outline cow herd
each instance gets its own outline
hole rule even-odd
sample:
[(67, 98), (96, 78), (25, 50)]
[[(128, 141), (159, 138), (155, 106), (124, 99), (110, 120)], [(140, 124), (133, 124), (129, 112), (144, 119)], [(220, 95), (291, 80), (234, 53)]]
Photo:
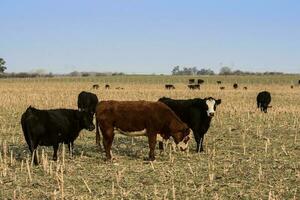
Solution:
[[(188, 99), (174, 99), (163, 97), (154, 102), (148, 101), (99, 101), (97, 95), (92, 93), (83, 91), (78, 96), (77, 104), (79, 110), (71, 109), (58, 109), (42, 110), (29, 106), (21, 117), (21, 124), (25, 139), (27, 143), (33, 159), (34, 163), (38, 164), (36, 153), (37, 146), (52, 146), (54, 151), (53, 156), (53, 160), (57, 160), (57, 152), (60, 143), (67, 144), (71, 155), (73, 154), (73, 148), (74, 142), (82, 129), (92, 131), (96, 128), (96, 144), (101, 148), (100, 142), (101, 138), (99, 129), (101, 130), (103, 147), (108, 160), (112, 159), (111, 147), (114, 139), (115, 133), (119, 133), (129, 136), (147, 136), (150, 150), (147, 160), (151, 161), (155, 160), (155, 154), (154, 152), (158, 136), (166, 140), (172, 137), (180, 150), (186, 150), (190, 139), (190, 130), (192, 130), (194, 138), (196, 142), (196, 152), (200, 152), (204, 150), (203, 146), (204, 136), (210, 127), (210, 123), (215, 114), (217, 106), (221, 104), (221, 99), (216, 99), (212, 97)], [(262, 111), (266, 113), (271, 101), (271, 94), (267, 91), (262, 91), (257, 96), (257, 107)], [(163, 143), (159, 140), (159, 149), (163, 150)], [(94, 113), (96, 120), (96, 126), (93, 123)]]

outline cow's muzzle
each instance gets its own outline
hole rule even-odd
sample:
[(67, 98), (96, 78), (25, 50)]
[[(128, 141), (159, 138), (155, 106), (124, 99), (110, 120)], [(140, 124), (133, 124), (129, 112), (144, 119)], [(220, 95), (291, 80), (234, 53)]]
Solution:
[(188, 146), (189, 138), (190, 140), (189, 135), (188, 135), (184, 137), (182, 141), (177, 144), (177, 147), (182, 151), (183, 151), (187, 150)]

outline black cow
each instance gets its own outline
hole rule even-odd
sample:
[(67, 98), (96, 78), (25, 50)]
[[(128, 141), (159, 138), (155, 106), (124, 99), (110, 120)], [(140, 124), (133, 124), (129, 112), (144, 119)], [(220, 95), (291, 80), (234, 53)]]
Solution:
[(36, 153), (36, 149), (38, 145), (45, 146), (53, 146), (54, 153), (53, 154), (53, 160), (57, 160), (57, 152), (59, 144), (62, 143), (68, 144), (70, 152), (73, 147), (74, 140), (78, 137), (79, 133), (82, 129), (87, 129), (90, 131), (94, 130), (93, 118), (88, 112), (69, 109), (40, 110), (30, 106), (22, 115), (21, 120), (22, 129), (27, 143), (29, 147), (31, 153), (34, 159), (34, 163), (38, 164)]
[(190, 84), (189, 83), (188, 88), (194, 90), (195, 89), (199, 89), (200, 91), (200, 84)]
[(300, 80), (298, 80), (298, 84), (300, 84)]
[[(176, 100), (169, 98), (163, 97), (158, 100), (162, 102), (169, 106), (177, 115), (180, 119), (184, 122), (192, 129), (197, 145), (196, 152), (203, 151), (203, 144), (204, 136), (208, 129), (209, 129), (211, 120), (216, 110), (216, 106), (221, 103), (221, 99), (217, 100), (211, 97), (203, 99), (197, 98), (185, 100)], [(160, 149), (164, 148), (161, 141), (159, 144)]]
[(83, 110), (88, 112), (92, 114), (92, 116), (95, 112), (96, 107), (98, 102), (98, 98), (97, 98), (96, 94), (84, 91), (82, 91), (78, 96), (77, 104), (80, 111)]
[(245, 90), (249, 89), (245, 86), (245, 87), (242, 88)]
[(165, 84), (165, 89), (175, 89), (175, 86), (172, 84)]
[(233, 86), (234, 89), (237, 89), (238, 88), (238, 84), (236, 83), (234, 83)]
[(292, 85), (289, 87), (292, 89), (295, 87)]
[(105, 89), (110, 89), (110, 85), (108, 84), (106, 84), (105, 87)]
[(195, 83), (195, 79), (189, 79), (189, 84), (194, 84)]
[(219, 88), (222, 90), (224, 90), (226, 88), (223, 86)]
[(197, 83), (200, 84), (204, 83), (204, 80), (200, 79), (198, 79)]
[(270, 107), (269, 104), (271, 101), (271, 94), (267, 91), (264, 91), (260, 92), (257, 96), (257, 107), (261, 109), (261, 111), (265, 112), (266, 114), (267, 112), (267, 108)]
[(99, 85), (97, 84), (95, 84), (91, 87), (94, 89), (98, 89), (99, 87)]
[(221, 81), (217, 81), (217, 84), (221, 84), (222, 82)]

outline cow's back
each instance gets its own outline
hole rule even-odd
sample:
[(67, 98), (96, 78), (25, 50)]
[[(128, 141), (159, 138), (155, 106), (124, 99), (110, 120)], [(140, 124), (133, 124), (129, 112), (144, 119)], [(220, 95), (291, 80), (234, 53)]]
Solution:
[[(190, 119), (192, 114), (191, 112), (195, 106), (195, 100), (176, 100), (163, 97), (164, 98), (160, 98), (159, 101), (162, 102), (171, 108), (179, 117), (182, 121), (188, 124), (190, 124), (191, 120)], [(193, 110), (197, 110), (196, 108)], [(199, 111), (200, 113), (200, 110)]]
[(162, 130), (166, 124), (170, 123), (171, 120), (180, 120), (170, 108), (160, 102), (134, 101), (101, 101), (98, 105), (96, 111), (97, 120), (104, 126), (114, 126), (119, 128), (125, 131), (131, 131), (142, 130), (146, 128), (158, 130)]

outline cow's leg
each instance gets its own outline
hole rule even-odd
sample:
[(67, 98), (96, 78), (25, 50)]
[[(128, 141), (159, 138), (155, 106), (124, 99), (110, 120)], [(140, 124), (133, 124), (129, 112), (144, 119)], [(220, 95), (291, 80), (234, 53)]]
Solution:
[(101, 149), (100, 139), (99, 126), (98, 120), (96, 118), (96, 146), (97, 144), (100, 148)]
[(204, 134), (203, 134), (201, 138), (200, 136), (200, 152), (203, 152), (204, 150), (203, 146)]
[(111, 148), (114, 137), (114, 135), (113, 128), (108, 128), (110, 129), (106, 129), (105, 131), (101, 129), (101, 131), (103, 135), (103, 144), (105, 151), (107, 160), (111, 160), (112, 158), (111, 152)]
[(156, 139), (157, 135), (155, 134), (148, 134), (149, 150), (150, 148), (149, 155), (149, 161), (154, 161), (155, 159), (155, 153)]
[(57, 156), (58, 146), (60, 145), (56, 144), (54, 145), (53, 146), (53, 151), (54, 149), (53, 156), (53, 160), (56, 161), (57, 160)]
[(164, 149), (164, 145), (162, 141), (159, 141), (159, 148), (162, 152)]
[(72, 141), (73, 142), (69, 142), (68, 145), (69, 153), (71, 157), (73, 156), (74, 152), (74, 142)]
[[(200, 152), (201, 150), (202, 142), (203, 140), (202, 135), (200, 131), (200, 128), (197, 126), (196, 126), (192, 128), (194, 136), (196, 143), (196, 152)], [(203, 151), (203, 148), (202, 149)]]
[(161, 152), (164, 150), (164, 145), (163, 140), (164, 140), (162, 136), (158, 134), (157, 136), (157, 140), (159, 147), (159, 148)]
[(33, 141), (32, 140), (30, 145), (29, 146), (29, 150), (30, 148), (31, 155), (33, 158), (34, 164), (37, 165), (38, 165), (38, 162), (36, 150), (38, 145), (38, 142)]

